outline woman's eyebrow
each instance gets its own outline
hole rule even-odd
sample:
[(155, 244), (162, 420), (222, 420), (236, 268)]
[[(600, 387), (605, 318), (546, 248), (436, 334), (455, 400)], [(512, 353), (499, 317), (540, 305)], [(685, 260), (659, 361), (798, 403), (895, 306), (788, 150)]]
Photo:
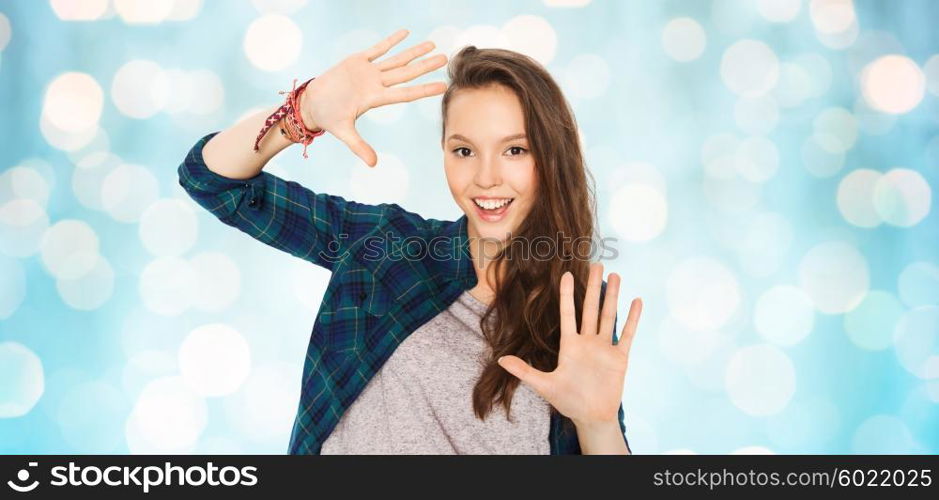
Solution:
[[(518, 139), (522, 139), (526, 138), (526, 133), (519, 133), (504, 137), (500, 142), (503, 143)], [(447, 141), (458, 140), (472, 144), (472, 141), (460, 134), (453, 134), (448, 137)]]

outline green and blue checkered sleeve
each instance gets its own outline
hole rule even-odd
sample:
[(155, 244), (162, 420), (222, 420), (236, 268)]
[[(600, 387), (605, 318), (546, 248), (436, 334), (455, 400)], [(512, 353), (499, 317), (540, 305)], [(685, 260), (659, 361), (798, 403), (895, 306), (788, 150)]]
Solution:
[(386, 205), (367, 205), (324, 193), (316, 193), (294, 181), (288, 181), (264, 171), (249, 179), (236, 179), (225, 177), (207, 168), (202, 155), (203, 146), (218, 132), (213, 132), (199, 139), (191, 149), (178, 169), (179, 183), (193, 200), (226, 224), (242, 231), (258, 241), (330, 270), (344, 255), (348, 245), (381, 223), (383, 211), (387, 209)]

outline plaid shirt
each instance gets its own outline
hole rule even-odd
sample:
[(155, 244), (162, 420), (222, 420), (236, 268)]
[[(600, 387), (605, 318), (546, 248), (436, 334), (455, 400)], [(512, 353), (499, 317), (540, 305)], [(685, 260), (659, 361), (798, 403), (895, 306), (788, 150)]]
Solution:
[[(289, 454), (319, 454), (321, 446), (348, 408), (397, 347), (411, 332), (446, 309), (462, 292), (475, 286), (477, 279), (469, 252), (465, 215), (454, 221), (426, 219), (391, 202), (371, 206), (324, 193), (315, 193), (294, 181), (286, 181), (266, 171), (246, 180), (229, 179), (207, 169), (202, 157), (203, 145), (218, 132), (213, 132), (197, 140), (178, 169), (179, 183), (196, 202), (225, 223), (266, 244), (330, 270), (332, 274), (314, 323), (303, 370), (300, 401), (289, 444)], [(552, 408), (549, 437), (551, 454), (581, 454), (574, 422)], [(622, 403), (619, 409), (619, 424), (626, 441)]]

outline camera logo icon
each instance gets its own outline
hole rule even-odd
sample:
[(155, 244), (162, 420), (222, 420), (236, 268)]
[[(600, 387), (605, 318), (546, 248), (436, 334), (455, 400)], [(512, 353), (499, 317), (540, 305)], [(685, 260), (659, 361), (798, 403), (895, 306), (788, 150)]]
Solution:
[[(35, 489), (39, 484), (38, 480), (31, 483), (22, 485), (12, 481), (8, 481), (7, 483), (10, 488), (18, 492), (29, 492)], [(30, 472), (26, 469), (20, 469), (17, 474), (17, 480), (20, 482), (25, 483), (30, 479)], [(38, 467), (38, 462), (29, 462), (28, 467)]]

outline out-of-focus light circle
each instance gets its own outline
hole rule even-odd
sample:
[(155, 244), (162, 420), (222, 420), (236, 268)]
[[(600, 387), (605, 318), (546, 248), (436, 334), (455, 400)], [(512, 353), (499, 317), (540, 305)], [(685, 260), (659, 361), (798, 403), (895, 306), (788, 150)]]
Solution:
[[(703, 190), (709, 202), (722, 211), (731, 214), (740, 214), (752, 210), (760, 200), (761, 194), (761, 185), (742, 177), (717, 178), (709, 176), (703, 181)], [(734, 158), (734, 166), (736, 169), (736, 158)]]
[(777, 347), (767, 344), (762, 344), (740, 348), (730, 360), (725, 371), (725, 388), (732, 403), (742, 411), (753, 416), (766, 416), (775, 414), (783, 410), (789, 402), (795, 391), (796, 374), (792, 363), (788, 356)]
[(91, 454), (104, 454), (116, 452), (122, 441), (121, 434), (113, 431), (122, 425), (118, 418), (122, 419), (127, 410), (122, 392), (110, 383), (105, 381), (83, 382), (71, 388), (59, 403), (56, 413), (58, 423), (65, 441), (82, 453)]
[(102, 112), (104, 96), (101, 87), (93, 77), (85, 73), (73, 72), (66, 72), (58, 76), (49, 84), (44, 97), (42, 113), (54, 127), (64, 132), (73, 133), (83, 132), (96, 127)]
[(293, 14), (301, 9), (307, 4), (307, 0), (252, 0), (252, 3), (257, 10), (261, 13)]
[(138, 286), (140, 295), (144, 304), (149, 310), (165, 316), (176, 316), (183, 312), (191, 306), (192, 300), (191, 296), (197, 281), (197, 275), (188, 260), (175, 257), (166, 257), (153, 260), (143, 269)]
[(857, 307), (844, 315), (844, 328), (852, 342), (860, 348), (874, 351), (886, 349), (892, 345), (892, 335), (897, 322), (903, 313), (903, 307), (893, 294), (878, 290), (871, 290)]
[(900, 299), (909, 307), (914, 307), (926, 305), (939, 305), (939, 266), (932, 262), (924, 261), (919, 261), (907, 265), (899, 275), (897, 287)]
[[(108, 0), (84, 0), (80, 2), (76, 2), (73, 0), (50, 0), (50, 5), (53, 11), (58, 18), (64, 21), (91, 21), (102, 18), (106, 13), (108, 9)], [(0, 49), (2, 49), (2, 44), (0, 44)]]
[(845, 161), (845, 156), (844, 152), (837, 151), (833, 152), (824, 148), (818, 141), (817, 136), (810, 136), (803, 144), (801, 150), (801, 155), (804, 166), (809, 173), (816, 177), (823, 178), (831, 177), (837, 174), (843, 168)]
[(733, 44), (723, 54), (720, 67), (721, 78), (725, 85), (733, 92), (741, 96), (752, 97), (760, 96), (773, 89), (779, 79), (779, 62), (777, 56), (768, 45), (760, 41), (749, 39), (744, 39)]
[(924, 177), (918, 171), (902, 168), (893, 168), (876, 181), (873, 194), (873, 205), (879, 216), (886, 222), (893, 225), (903, 227), (911, 227), (922, 221), (929, 213), (931, 206), (931, 189)]
[(275, 362), (262, 364), (254, 368), (248, 378), (238, 391), (223, 400), (227, 419), (237, 431), (252, 441), (266, 443), (280, 443), (289, 438), (296, 413), (299, 396), (294, 388), (303, 375), (291, 364)]
[(766, 182), (775, 175), (779, 166), (779, 153), (774, 143), (765, 137), (754, 136), (743, 140), (738, 147), (736, 158), (736, 170), (741, 176), (749, 181), (756, 183)]
[(43, 366), (41, 360), (32, 350), (20, 343), (11, 341), (0, 342), (0, 379), (3, 383), (0, 393), (0, 418), (11, 418), (20, 417), (30, 412), (42, 395), (45, 389)]
[(707, 39), (705, 31), (697, 21), (689, 17), (682, 17), (673, 19), (667, 23), (662, 33), (662, 45), (667, 55), (676, 61), (683, 62), (691, 61), (699, 58), (705, 49)]
[(233, 260), (225, 254), (220, 252), (203, 252), (191, 258), (189, 262), (195, 274), (196, 285), (192, 300), (192, 307), (206, 312), (219, 312), (230, 306), (241, 295), (241, 272)]
[(23, 166), (16, 166), (6, 170), (0, 174), (0, 203), (14, 198), (35, 200), (38, 204), (44, 207), (49, 197), (50, 186), (44, 177), (34, 168)]
[(893, 333), (893, 339), (896, 355), (902, 366), (913, 375), (923, 379), (935, 378), (939, 377), (939, 306), (919, 306), (905, 312), (897, 323)]
[(45, 114), (41, 114), (39, 119), (40, 131), (44, 139), (52, 146), (58, 149), (68, 152), (74, 152), (86, 147), (93, 142), (95, 137), (99, 134), (100, 129), (96, 127), (88, 128), (78, 132), (70, 132), (62, 130), (54, 126), (49, 120)]
[(660, 350), (669, 360), (679, 365), (688, 366), (699, 364), (707, 358), (720, 346), (727, 343), (727, 334), (717, 331), (693, 331), (669, 316), (662, 320), (658, 328), (657, 335)]
[(502, 26), (502, 31), (504, 35), (510, 42), (512, 49), (530, 56), (543, 65), (547, 65), (554, 60), (557, 44), (557, 37), (554, 27), (544, 17), (526, 14), (513, 17)]
[(924, 65), (923, 70), (928, 91), (933, 94), (939, 96), (939, 54), (930, 57)]
[(13, 315), (22, 303), (26, 293), (26, 273), (23, 267), (18, 260), (0, 256), (0, 276), (4, 276), (0, 283), (0, 320), (6, 319)]
[(852, 439), (852, 452), (858, 454), (904, 454), (915, 453), (917, 446), (912, 434), (906, 424), (899, 418), (893, 415), (879, 414), (867, 418), (856, 430)]
[(781, 107), (788, 108), (797, 106), (810, 97), (813, 85), (812, 76), (806, 69), (797, 64), (790, 62), (783, 62), (780, 66), (780, 75), (776, 85), (773, 90), (772, 94), (776, 99)]
[(831, 34), (843, 32), (847, 30), (856, 22), (856, 18), (852, 0), (810, 0), (809, 11), (811, 19), (816, 30), (822, 33)]
[(735, 105), (734, 112), (735, 121), (738, 127), (743, 131), (749, 134), (756, 135), (767, 135), (775, 128), (779, 118), (779, 110), (775, 99), (769, 95), (765, 95), (757, 98), (744, 98), (738, 99)]
[(918, 106), (925, 94), (925, 76), (917, 64), (906, 56), (893, 54), (880, 57), (866, 66), (861, 73), (861, 87), (864, 98), (872, 108), (887, 113), (899, 114), (908, 112)]
[[(167, 101), (163, 107), (163, 111), (172, 114), (181, 113), (190, 111), (192, 106), (196, 104), (196, 97), (197, 93), (203, 98), (208, 98), (209, 101), (213, 101), (212, 90), (208, 89), (198, 89), (195, 85), (190, 72), (175, 68), (171, 68), (164, 71), (164, 75), (170, 90)], [(241, 116), (239, 121), (247, 116)]]
[(66, 219), (58, 222), (51, 226), (44, 234), (40, 244), (42, 262), (50, 273), (58, 279), (76, 279), (92, 271), (98, 263), (99, 239), (94, 230), (84, 221), (72, 219)]
[[(300, 54), (303, 47), (303, 34), (297, 25), (288, 17), (278, 14), (267, 14), (253, 21), (246, 31), (243, 43), (243, 48), (249, 61), (257, 68), (266, 71), (277, 71), (282, 70), (295, 63)], [(270, 49), (277, 46), (277, 50)]]
[(856, 41), (860, 33), (860, 28), (855, 19), (845, 30), (832, 33), (827, 33), (816, 30), (816, 36), (820, 43), (829, 49), (838, 50), (846, 49), (852, 46)]
[(891, 131), (899, 115), (884, 113), (878, 110), (872, 109), (864, 98), (860, 97), (855, 101), (853, 113), (857, 120), (859, 129), (869, 135), (883, 135)]
[(779, 23), (789, 22), (795, 19), (801, 10), (801, 0), (757, 0), (757, 10), (762, 17), (769, 21)]
[(6, 203), (0, 203), (0, 253), (19, 258), (31, 256), (38, 251), (42, 238), (49, 226), (49, 220), (45, 210), (39, 203), (31, 199), (14, 199)]
[(196, 17), (202, 8), (202, 0), (174, 0), (171, 12), (167, 15), (166, 20), (171, 21), (187, 21)]
[(455, 47), (461, 47), (467, 45), (474, 45), (478, 48), (491, 48), (493, 47), (506, 48), (510, 47), (510, 43), (505, 34), (500, 28), (489, 24), (478, 24), (467, 27), (459, 32), (455, 40)]
[(10, 40), (12, 36), (12, 31), (10, 23), (8, 18), (0, 12), (0, 51), (4, 50)]
[(733, 178), (736, 173), (736, 156), (741, 141), (737, 136), (727, 133), (722, 133), (708, 137), (704, 142), (701, 149), (700, 156), (701, 161), (708, 175), (720, 178)]
[(618, 153), (607, 147), (602, 146), (588, 150), (588, 155), (600, 153), (604, 162), (608, 160), (614, 167), (610, 169), (603, 183), (606, 188), (613, 190), (628, 184), (640, 184), (649, 186), (660, 192), (663, 196), (667, 194), (667, 183), (665, 177), (657, 167), (651, 163), (638, 161), (629, 161), (622, 164)]
[(857, 121), (851, 112), (843, 108), (828, 108), (820, 113), (813, 122), (814, 136), (817, 143), (827, 151), (835, 153), (844, 152), (852, 148), (857, 140), (858, 132)]
[(186, 111), (194, 114), (207, 115), (217, 111), (224, 105), (225, 90), (221, 80), (214, 72), (204, 69), (199, 69), (189, 73), (190, 84), (195, 98), (191, 100), (191, 104)]
[(76, 199), (85, 207), (96, 210), (104, 210), (101, 194), (101, 187), (106, 176), (116, 167), (124, 163), (121, 158), (111, 153), (102, 151), (89, 154), (80, 159), (76, 164), (72, 174), (72, 191)]
[(610, 213), (616, 215), (609, 220), (616, 232), (629, 241), (642, 242), (652, 240), (661, 234), (667, 225), (668, 215), (668, 204), (663, 194), (653, 187), (644, 184), (630, 183), (621, 187), (613, 194), (610, 204)]
[(114, 271), (106, 259), (99, 255), (95, 266), (87, 273), (76, 279), (56, 279), (56, 286), (57, 290), (64, 303), (73, 309), (87, 311), (98, 309), (112, 297), (114, 286)]
[(837, 205), (840, 212), (846, 221), (856, 226), (866, 228), (872, 228), (881, 224), (882, 220), (874, 206), (873, 196), (875, 187), (882, 176), (880, 172), (870, 169), (861, 168), (853, 171), (844, 177), (839, 184), (837, 192)]
[(855, 247), (845, 242), (833, 241), (819, 244), (810, 249), (801, 260), (799, 266), (799, 285), (812, 299), (816, 309), (827, 314), (840, 314), (852, 310), (861, 302), (868, 291), (870, 281), (867, 261)]
[(218, 323), (201, 326), (191, 331), (179, 348), (178, 359), (180, 372), (185, 382), (198, 394), (209, 397), (222, 396), (236, 392), (248, 376), (251, 368), (251, 352), (248, 344), (242, 335), (230, 326)]
[(198, 231), (198, 224), (196, 214), (189, 204), (177, 199), (169, 199), (163, 198), (148, 206), (141, 216), (138, 229), (138, 233), (143, 245), (152, 255), (160, 257), (171, 256), (178, 256), (189, 250), (195, 243)]
[(117, 13), (126, 24), (153, 24), (161, 22), (167, 18), (172, 11), (174, 6), (174, 0), (114, 0), (114, 6)]
[(590, 4), (592, 0), (543, 0), (543, 2), (546, 6), (554, 8), (573, 8), (584, 7)]
[[(362, 203), (378, 204), (392, 200), (401, 200), (406, 198), (410, 187), (410, 169), (406, 168), (402, 160), (392, 153), (377, 151), (378, 165), (377, 169), (359, 168), (353, 169), (349, 181), (353, 199)], [(353, 160), (360, 166), (364, 163), (360, 160)]]
[(788, 285), (778, 285), (766, 291), (758, 299), (753, 312), (755, 326), (758, 333), (771, 343), (782, 346), (789, 346), (797, 344), (810, 334), (814, 326), (814, 310), (812, 301), (800, 288)]
[(145, 167), (138, 165), (125, 163), (116, 167), (104, 177), (101, 189), (102, 205), (110, 216), (119, 221), (128, 223), (138, 221), (145, 210), (157, 200), (159, 193), (159, 187), (155, 176)]
[(603, 95), (608, 89), (611, 78), (611, 72), (605, 59), (595, 54), (579, 54), (572, 59), (566, 67), (564, 74), (565, 85), (572, 96), (581, 99), (591, 99)]
[(163, 109), (169, 100), (170, 90), (170, 83), (163, 69), (155, 62), (141, 59), (137, 59), (124, 64), (115, 74), (111, 87), (111, 98), (115, 105), (121, 113), (129, 117), (139, 119), (146, 119), (152, 117)]
[(130, 453), (137, 454), (171, 453), (184, 451), (192, 447), (206, 427), (208, 410), (205, 401), (191, 390), (179, 375), (152, 380), (140, 393), (125, 426), (125, 433)]
[(671, 271), (666, 284), (667, 302), (672, 315), (685, 326), (694, 330), (716, 330), (723, 326), (737, 310), (740, 300), (739, 284), (733, 273), (718, 261), (707, 257), (692, 257), (681, 262)]

